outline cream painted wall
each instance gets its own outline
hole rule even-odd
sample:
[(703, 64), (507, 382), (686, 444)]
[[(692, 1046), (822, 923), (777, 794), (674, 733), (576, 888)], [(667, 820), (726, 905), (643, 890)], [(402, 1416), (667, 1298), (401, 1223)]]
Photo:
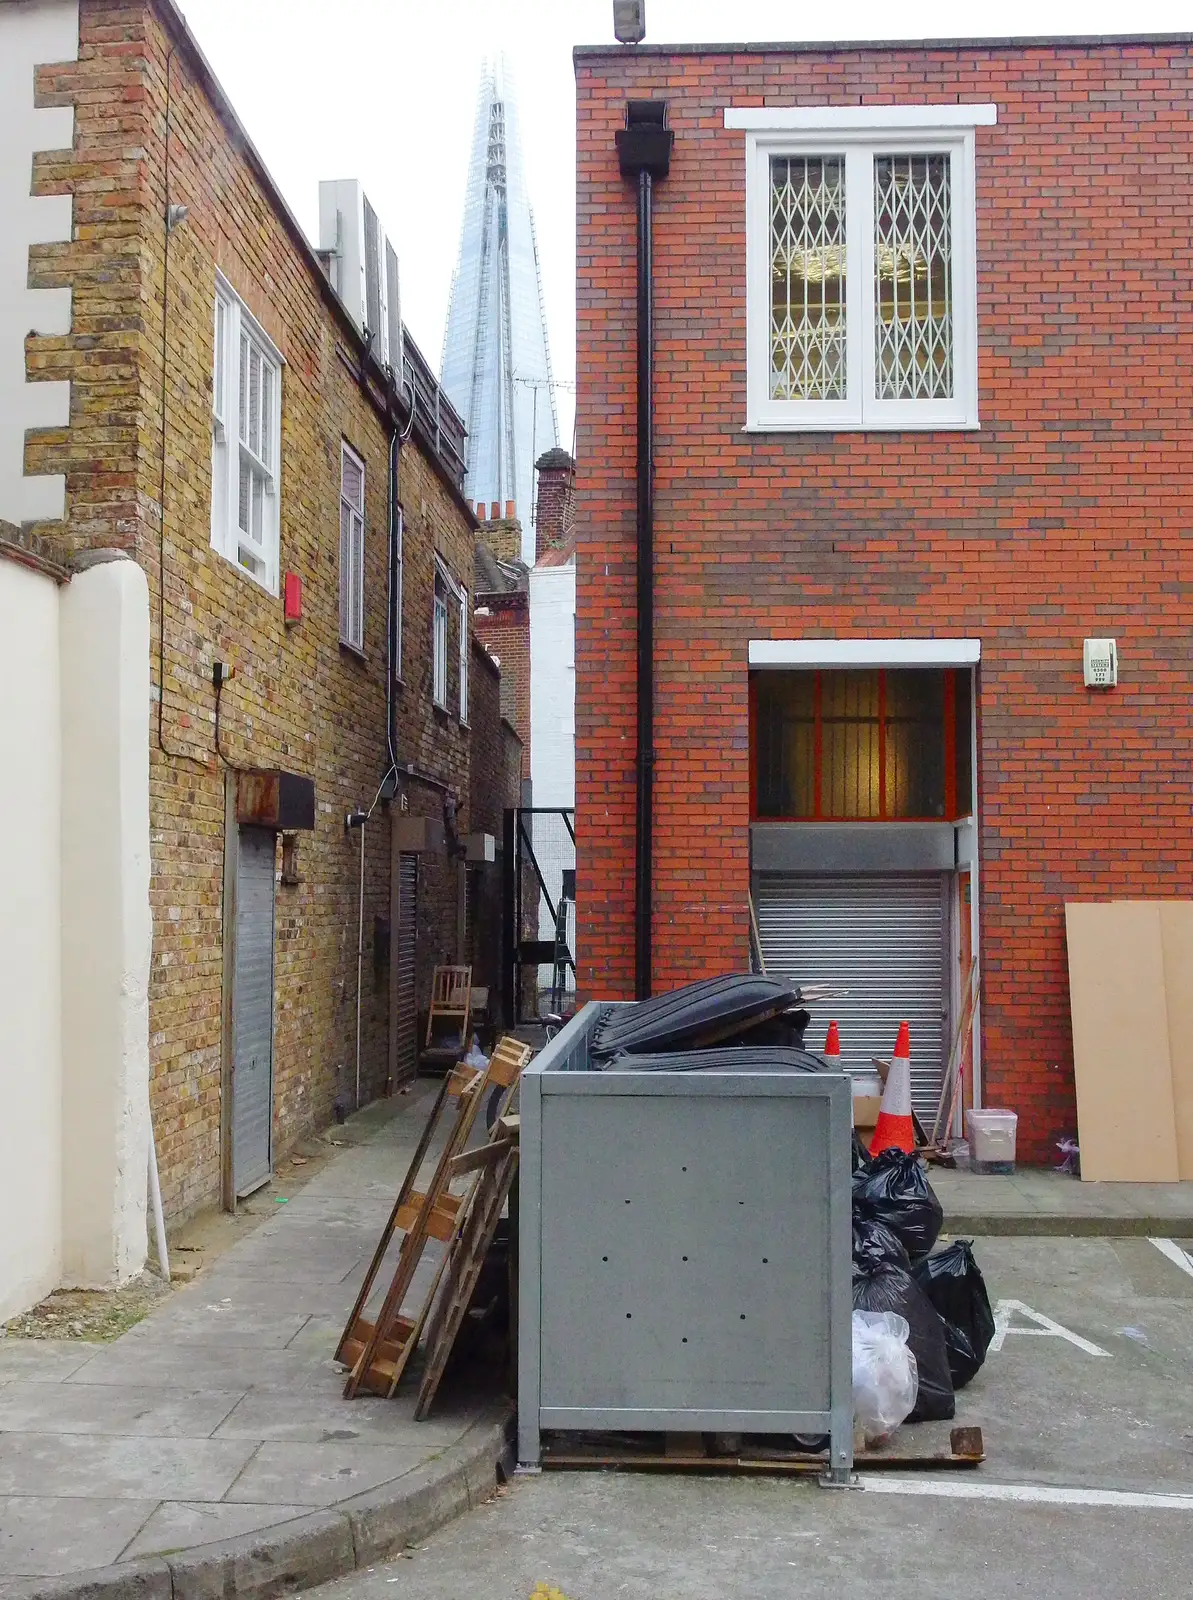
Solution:
[(60, 1031), (60, 825), (61, 753), (59, 713), (59, 587), (52, 578), (0, 557), (0, 838), (0, 1320), (26, 1308), (59, 1283), (61, 1262), (62, 1102)]
[(90, 567), (62, 585), (0, 553), (0, 870), (0, 1322), (62, 1285), (109, 1287), (140, 1271), (146, 1260), (146, 1200), (149, 1121), (148, 983), (151, 951), (148, 772), (149, 608), (146, 578), (137, 564), (121, 556)]
[(63, 1281), (70, 1286), (106, 1287), (141, 1271), (146, 1257), (146, 1205), (149, 1123), (148, 988), (152, 935), (150, 906), (148, 708), (150, 697), (149, 597), (144, 571), (130, 559), (116, 559), (78, 573), (61, 593), (62, 829)]
[(69, 420), (69, 381), (26, 382), (25, 339), (31, 330), (46, 335), (63, 334), (70, 330), (71, 296), (68, 288), (28, 289), (28, 252), (30, 244), (69, 241), (73, 229), (71, 196), (31, 197), (32, 156), (36, 151), (69, 148), (73, 140), (73, 111), (70, 107), (34, 108), (34, 66), (78, 58), (78, 0), (19, 0), (0, 5), (0, 519), (14, 523), (63, 518), (65, 483), (63, 475), (23, 476), (25, 432), (29, 429), (65, 426)]
[(576, 570), (574, 560), (563, 566), (533, 568), (529, 578), (531, 682), (531, 776), (535, 807), (573, 807), (575, 803), (575, 645)]

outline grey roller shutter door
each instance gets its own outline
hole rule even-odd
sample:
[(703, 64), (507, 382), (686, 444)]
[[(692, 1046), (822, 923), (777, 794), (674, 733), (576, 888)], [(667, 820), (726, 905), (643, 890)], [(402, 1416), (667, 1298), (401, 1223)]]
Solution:
[(393, 1024), (396, 1036), (396, 1071), (399, 1079), (412, 1075), (417, 1067), (417, 1045), (416, 966), (418, 855), (411, 853), (401, 853), (399, 859), (396, 1012)]
[(233, 1068), (232, 1091), (233, 1185), (238, 1198), (265, 1184), (271, 1176), (273, 1086), (272, 1063), (273, 1020), (275, 861), (275, 834), (262, 828), (241, 828), (239, 836), (236, 896), (234, 984), (233, 993)]
[(873, 1056), (890, 1057), (900, 1021), (908, 1020), (911, 1036), (913, 1103), (922, 1121), (935, 1115), (948, 1045), (949, 948), (948, 877), (936, 874), (827, 877), (764, 874), (757, 879), (756, 906), (762, 950), (769, 974), (805, 983), (830, 983), (848, 991), (847, 997), (816, 1004), (806, 1040), (811, 1049), (821, 1049), (828, 1019), (835, 1016), (840, 1026), (843, 1065), (852, 1072), (871, 1072)]

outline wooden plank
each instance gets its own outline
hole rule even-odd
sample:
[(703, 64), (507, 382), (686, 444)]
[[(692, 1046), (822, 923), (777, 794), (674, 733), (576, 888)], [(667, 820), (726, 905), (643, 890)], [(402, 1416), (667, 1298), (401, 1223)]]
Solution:
[(518, 1147), (511, 1141), (503, 1141), (507, 1152), (498, 1165), (482, 1169), (472, 1196), (471, 1205), (447, 1257), (444, 1290), (436, 1320), (429, 1334), (426, 1364), (414, 1411), (416, 1421), (429, 1414), (473, 1294), (486, 1255), (491, 1245), (518, 1166)]
[(511, 1147), (512, 1141), (508, 1139), (499, 1139), (494, 1142), (455, 1156), (449, 1166), (449, 1174), (454, 1178), (495, 1164)]
[[(444, 1146), (433, 1177), (425, 1194), (412, 1193), (410, 1204), (399, 1213), (398, 1226), (408, 1225), (396, 1270), (371, 1332), (360, 1346), (345, 1384), (344, 1394), (349, 1399), (361, 1389), (392, 1396), (421, 1335), (451, 1251), (450, 1246), (466, 1218), (475, 1184), (467, 1197), (448, 1193), (451, 1161), (464, 1151), (491, 1082), (487, 1068), (470, 1093), (460, 1099), (458, 1117)], [(413, 1322), (402, 1316), (402, 1309), (428, 1238), (434, 1237), (449, 1245), (440, 1260), (431, 1285)], [(513, 1081), (505, 1087), (497, 1108), (499, 1118), (507, 1112), (520, 1073), (532, 1055), (531, 1047), (507, 1037), (497, 1047), (504, 1061), (517, 1063)], [(388, 1353), (396, 1330), (400, 1330), (400, 1345), (395, 1354)]]
[(410, 1194), (428, 1150), (445, 1105), (450, 1079), (446, 1077), (440, 1087), (412, 1158), (364, 1278), (333, 1359), (351, 1366), (354, 1362), (346, 1353), (345, 1346), (353, 1329), (358, 1325), (377, 1276), (399, 1224), (398, 1217)]
[(1166, 998), (1164, 956), (1159, 903), (1139, 902), (1065, 903), (1081, 1169), (1083, 1181), (1175, 1182), (1180, 1176)]

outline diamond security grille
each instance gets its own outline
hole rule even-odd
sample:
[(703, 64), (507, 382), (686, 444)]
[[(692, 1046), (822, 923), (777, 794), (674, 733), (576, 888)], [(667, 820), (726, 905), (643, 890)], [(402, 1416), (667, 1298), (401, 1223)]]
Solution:
[(907, 400), (952, 398), (954, 385), (954, 344), (952, 284), (950, 159), (945, 154), (928, 156), (876, 156), (874, 163), (875, 325), (875, 391), (877, 399)]
[(846, 265), (845, 166), (843, 158), (784, 157), (771, 160), (771, 399), (840, 400), (846, 398)]

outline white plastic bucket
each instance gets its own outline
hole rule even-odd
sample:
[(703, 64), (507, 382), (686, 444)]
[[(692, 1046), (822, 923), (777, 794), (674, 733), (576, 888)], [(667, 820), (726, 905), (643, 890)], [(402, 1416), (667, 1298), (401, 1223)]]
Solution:
[(965, 1126), (971, 1153), (971, 1169), (976, 1172), (1007, 1174), (1015, 1172), (1017, 1114), (1009, 1110), (984, 1109), (966, 1111)]

